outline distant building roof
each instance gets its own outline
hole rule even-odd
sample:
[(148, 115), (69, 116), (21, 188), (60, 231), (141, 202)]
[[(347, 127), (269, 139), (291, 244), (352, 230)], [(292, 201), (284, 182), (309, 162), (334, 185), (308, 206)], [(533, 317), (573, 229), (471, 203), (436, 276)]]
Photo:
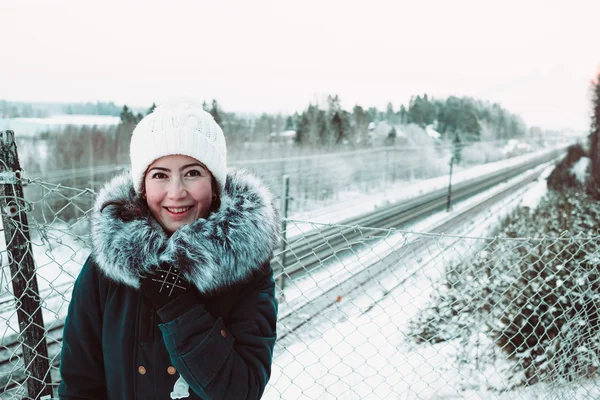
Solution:
[(291, 138), (294, 138), (296, 135), (296, 131), (292, 130), (286, 130), (288, 131), (278, 132), (274, 132), (270, 134), (270, 137)]
[(435, 130), (433, 129), (432, 125), (428, 125), (425, 129), (427, 134), (432, 138), (437, 139), (441, 138), (441, 134)]

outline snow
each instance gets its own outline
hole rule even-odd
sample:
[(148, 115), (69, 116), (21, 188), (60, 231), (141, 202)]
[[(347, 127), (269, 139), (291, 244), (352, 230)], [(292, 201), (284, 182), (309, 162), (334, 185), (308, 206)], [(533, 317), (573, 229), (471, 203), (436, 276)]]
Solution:
[(529, 144), (515, 139), (510, 139), (507, 143), (502, 150), (503, 154), (508, 155), (513, 154), (511, 155), (523, 154), (531, 151), (533, 147)]
[[(481, 385), (496, 382), (500, 383), (498, 371), (508, 367), (499, 360), (497, 368), (471, 372), (467, 366), (458, 364), (465, 346), (458, 339), (434, 345), (416, 345), (407, 339), (407, 325), (420, 309), (427, 305), (434, 287), (433, 283), (441, 278), (443, 271), (440, 264), (452, 260), (452, 254), (431, 254), (427, 250), (413, 257), (406, 257), (410, 265), (403, 263), (391, 271), (389, 275), (346, 297), (321, 314), (320, 320), (313, 322), (302, 332), (297, 333), (296, 341), (277, 348), (272, 377), (264, 399), (290, 398), (351, 399), (370, 399), (401, 398), (412, 399), (443, 398), (447, 396), (462, 397), (460, 389), (466, 378)], [(481, 348), (495, 348), (489, 344), (482, 343)], [(460, 249), (461, 243), (453, 244)], [(485, 336), (477, 340), (486, 341)]]
[[(385, 188), (384, 192), (374, 193), (366, 193), (358, 191), (348, 191), (339, 194), (339, 201), (329, 206), (306, 212), (294, 213), (289, 216), (290, 220), (307, 221), (329, 224), (335, 224), (395, 203), (413, 198), (432, 191), (448, 187), (449, 175), (444, 175), (433, 178), (414, 182), (398, 182)], [(452, 181), (453, 185), (475, 178), (520, 164), (556, 149), (545, 149), (537, 152), (460, 170), (453, 172)], [(291, 237), (300, 233), (292, 227), (288, 227), (287, 236)]]
[(542, 173), (540, 177), (535, 184), (531, 186), (530, 190), (525, 193), (521, 199), (520, 206), (525, 207), (529, 207), (532, 214), (539, 203), (545, 196), (547, 193), (547, 187), (546, 180), (553, 170), (555, 165), (551, 165), (545, 169)]
[[(351, 399), (381, 399), (388, 398), (421, 399), (456, 398), (474, 399), (487, 398), (508, 399), (587, 398), (600, 395), (596, 382), (580, 381), (564, 386), (544, 384), (511, 390), (507, 378), (511, 365), (496, 345), (482, 332), (475, 332), (468, 340), (476, 343), (466, 346), (462, 337), (436, 344), (415, 344), (407, 339), (409, 321), (431, 301), (430, 297), (446, 266), (474, 250), (465, 233), (471, 238), (486, 237), (502, 218), (520, 204), (534, 209), (545, 194), (546, 178), (553, 168), (552, 162), (535, 168), (542, 173), (537, 180), (494, 205), (460, 229), (438, 239), (440, 252), (416, 254), (398, 261), (400, 268), (392, 269), (389, 274), (350, 295), (330, 292), (335, 283), (355, 275), (360, 269), (401, 250), (415, 241), (415, 231), (427, 232), (438, 224), (527, 175), (530, 171), (471, 199), (455, 204), (450, 213), (440, 212), (410, 227), (411, 231), (392, 231), (381, 242), (324, 266), (307, 277), (293, 281), (285, 288), (285, 302), (280, 305), (280, 316), (291, 313), (302, 302), (325, 292), (340, 300), (301, 330), (277, 344), (272, 377), (264, 397), (268, 399), (288, 398)], [(316, 224), (295, 221), (298, 231), (315, 229)], [(452, 246), (452, 251), (443, 251), (444, 244)]]
[(111, 126), (119, 124), (121, 117), (96, 115), (56, 115), (51, 117), (45, 118), (0, 118), (0, 130), (14, 130), (20, 136), (34, 136), (44, 131), (52, 129), (56, 129), (62, 126), (72, 125), (83, 126)]
[(426, 127), (426, 131), (429, 136), (434, 139), (438, 139), (442, 136), (441, 135), (439, 132), (435, 131), (431, 125), (429, 125)]
[[(455, 203), (450, 212), (438, 212), (403, 227), (403, 229), (386, 236), (380, 243), (371, 245), (366, 252), (353, 252), (352, 256), (344, 259), (340, 262), (333, 262), (322, 268), (311, 271), (310, 275), (295, 280), (292, 285), (286, 285), (285, 292), (285, 303), (280, 305), (280, 317), (287, 315), (299, 308), (303, 304), (328, 291), (338, 283), (353, 276), (359, 271), (396, 251), (399, 246), (410, 244), (410, 238), (414, 239), (412, 232), (430, 232), (443, 223), (455, 217), (474, 205), (504, 190), (508, 186), (519, 181), (533, 172), (528, 171), (492, 188), (482, 192), (468, 199)], [(445, 232), (451, 234), (467, 234), (471, 237), (486, 237), (490, 229), (501, 219), (517, 206), (523, 206), (523, 200), (527, 200), (527, 206), (533, 209), (541, 199), (546, 176), (552, 171), (553, 167), (549, 162), (536, 167), (533, 171), (542, 171), (540, 178), (535, 182), (520, 190), (515, 191), (510, 197), (492, 206), (482, 215), (478, 218), (471, 219), (470, 223), (464, 226), (463, 230), (455, 232)], [(291, 220), (288, 224), (288, 231), (295, 232), (301, 235), (324, 226), (318, 223)], [(366, 236), (370, 228), (365, 228)], [(417, 265), (408, 269), (421, 267)]]
[(271, 132), (269, 136), (273, 138), (276, 137), (280, 137), (289, 139), (293, 139), (296, 135), (296, 131), (294, 130), (285, 130), (287, 131), (279, 132)]
[(589, 166), (591, 161), (589, 157), (583, 157), (580, 159), (571, 167), (570, 172), (583, 184), (585, 184), (586, 177), (588, 169), (588, 165)]
[[(354, 257), (347, 259), (340, 263), (329, 265), (325, 268), (313, 271), (306, 277), (295, 281), (293, 286), (285, 288), (286, 303), (280, 307), (280, 314), (285, 316), (287, 307), (295, 309), (299, 306), (293, 302), (302, 301), (306, 302), (320, 294), (326, 292), (336, 283), (354, 274), (365, 266), (388, 255), (400, 244), (408, 244), (407, 236), (415, 232), (430, 232), (443, 223), (453, 218), (474, 205), (504, 190), (508, 186), (519, 181), (533, 172), (529, 171), (513, 178), (503, 183), (460, 202), (455, 203), (449, 212), (438, 212), (405, 226), (395, 234), (387, 235), (383, 241), (377, 245), (371, 245), (366, 254), (354, 253)], [(445, 232), (449, 234), (463, 234), (468, 233), (469, 237), (486, 237), (493, 226), (513, 209), (518, 206), (527, 206), (534, 209), (542, 198), (545, 191), (545, 178), (553, 169), (552, 163), (544, 163), (532, 171), (542, 171), (538, 180), (521, 189), (514, 192), (509, 197), (494, 205), (478, 218), (473, 219), (459, 232)], [(301, 236), (315, 229), (321, 229), (325, 224), (310, 222), (290, 220), (288, 224), (288, 231), (298, 232)], [(367, 233), (370, 228), (364, 228)]]
[(60, 125), (58, 126), (69, 125), (117, 125), (120, 121), (120, 117), (99, 115), (56, 115), (48, 118), (16, 118), (13, 120), (44, 125)]
[[(75, 227), (64, 224), (53, 224), (51, 228), (47, 229), (36, 227), (30, 230), (31, 238), (31, 248), (35, 262), (38, 287), (43, 304), (42, 313), (46, 328), (50, 329), (53, 325), (61, 322), (66, 315), (73, 284), (82, 266), (90, 252), (88, 248), (84, 247), (82, 242), (72, 237)], [(2, 314), (1, 318), (6, 326), (4, 332), (0, 331), (0, 337), (5, 338), (19, 331), (17, 315), (11, 302), (0, 309)], [(2, 273), (0, 281), (0, 301), (4, 302), (12, 298), (12, 285), (9, 278), (10, 274), (8, 263), (8, 257), (2, 257)], [(5, 248), (4, 242), (1, 248)]]

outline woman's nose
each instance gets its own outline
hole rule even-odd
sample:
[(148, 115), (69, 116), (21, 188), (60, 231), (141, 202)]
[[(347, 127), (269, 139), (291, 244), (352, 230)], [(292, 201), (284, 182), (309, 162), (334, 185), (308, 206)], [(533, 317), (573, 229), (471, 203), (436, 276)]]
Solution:
[(185, 187), (181, 179), (175, 178), (173, 179), (172, 179), (169, 185), (168, 193), (168, 197), (174, 199), (185, 197), (186, 193)]

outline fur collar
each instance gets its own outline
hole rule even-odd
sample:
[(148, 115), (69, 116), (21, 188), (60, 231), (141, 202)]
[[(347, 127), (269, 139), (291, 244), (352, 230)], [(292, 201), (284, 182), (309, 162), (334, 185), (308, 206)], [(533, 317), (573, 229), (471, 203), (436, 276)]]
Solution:
[(245, 170), (230, 170), (222, 194), (220, 208), (205, 219), (199, 219), (192, 223), (181, 227), (169, 237), (151, 214), (144, 200), (135, 193), (129, 173), (112, 178), (99, 192), (92, 218), (92, 240), (94, 260), (108, 278), (139, 289), (141, 275), (151, 271), (162, 262), (177, 264), (185, 277), (203, 293), (211, 293), (247, 280), (270, 259), (279, 241), (280, 224), (278, 215), (273, 203), (273, 195), (256, 176)]

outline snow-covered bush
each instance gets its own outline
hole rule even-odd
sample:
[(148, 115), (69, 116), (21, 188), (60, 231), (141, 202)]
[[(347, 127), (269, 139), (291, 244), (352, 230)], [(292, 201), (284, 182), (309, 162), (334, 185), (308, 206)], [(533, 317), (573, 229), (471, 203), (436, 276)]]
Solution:
[(567, 379), (594, 374), (600, 364), (600, 259), (600, 244), (589, 236), (597, 236), (597, 223), (600, 219), (600, 206), (580, 191), (570, 191), (565, 194), (551, 193), (549, 200), (543, 202), (534, 214), (520, 213), (504, 227), (503, 232), (510, 237), (531, 237), (537, 232), (536, 237), (551, 237), (544, 239), (529, 239), (518, 246), (519, 262), (509, 267), (496, 263), (493, 268), (500, 273), (509, 272), (514, 277), (508, 286), (490, 285), (490, 316), (488, 320), (489, 332), (506, 354), (518, 364), (524, 373), (524, 383), (533, 383), (544, 380)]
[(513, 362), (510, 380), (517, 384), (532, 384), (540, 381), (571, 380), (596, 374), (600, 361), (600, 244), (597, 239), (600, 216), (600, 205), (581, 191), (568, 191), (564, 193), (551, 192), (532, 214), (527, 208), (521, 208), (503, 222), (497, 239), (474, 252), (474, 256), (461, 264), (449, 266), (443, 283), (430, 307), (424, 310), (412, 324), (412, 335), (417, 342), (427, 341), (433, 343), (452, 339), (478, 331), (486, 332)]
[(502, 150), (492, 144), (479, 142), (475, 142), (465, 146), (462, 150), (462, 161), (463, 165), (479, 165), (500, 160), (504, 158)]
[[(462, 336), (465, 332), (478, 325), (479, 314), (485, 305), (484, 297), (481, 295), (485, 289), (486, 281), (483, 274), (478, 273), (472, 268), (476, 265), (468, 262), (450, 265), (446, 270), (445, 279), (436, 289), (430, 306), (419, 313), (409, 326), (412, 338), (418, 343), (426, 342), (431, 343), (439, 343), (455, 339)], [(481, 252), (480, 256), (485, 257), (486, 252)]]

